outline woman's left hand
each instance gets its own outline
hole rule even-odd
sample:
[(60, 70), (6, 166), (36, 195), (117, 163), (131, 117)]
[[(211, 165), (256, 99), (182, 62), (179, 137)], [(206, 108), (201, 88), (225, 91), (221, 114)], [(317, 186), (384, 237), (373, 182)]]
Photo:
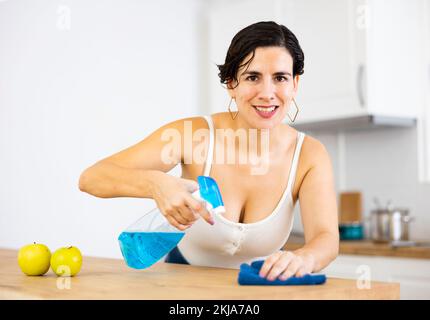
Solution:
[(300, 277), (312, 272), (314, 267), (315, 262), (313, 256), (309, 254), (301, 253), (295, 253), (291, 251), (285, 251), (281, 250), (269, 256), (265, 261), (259, 273), (261, 277), (265, 277), (270, 281), (276, 280), (279, 276), (279, 280), (285, 280), (294, 275)]

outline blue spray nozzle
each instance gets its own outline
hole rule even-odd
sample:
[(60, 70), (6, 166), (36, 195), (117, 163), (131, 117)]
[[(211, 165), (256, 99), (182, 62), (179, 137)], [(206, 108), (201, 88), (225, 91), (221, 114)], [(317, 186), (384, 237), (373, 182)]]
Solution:
[(203, 199), (210, 203), (214, 209), (221, 206), (223, 207), (224, 206), (221, 195), (220, 191), (216, 182), (214, 179), (208, 176), (198, 176), (197, 179), (199, 185), (199, 189), (200, 195)]

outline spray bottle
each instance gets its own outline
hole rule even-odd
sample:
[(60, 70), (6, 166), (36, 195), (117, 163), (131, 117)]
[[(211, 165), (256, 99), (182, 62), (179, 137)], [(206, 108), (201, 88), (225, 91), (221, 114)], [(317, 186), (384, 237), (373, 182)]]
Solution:
[[(154, 208), (124, 230), (120, 235), (118, 239), (123, 257), (129, 267), (137, 269), (143, 269), (151, 266), (170, 252), (182, 239), (186, 232), (177, 229), (168, 222), (158, 208)], [(196, 199), (204, 202), (207, 210), (213, 214), (223, 214), (225, 210), (220, 192), (217, 184), (214, 179), (208, 176), (198, 176), (197, 180), (199, 185), (199, 190), (195, 191), (192, 195)]]

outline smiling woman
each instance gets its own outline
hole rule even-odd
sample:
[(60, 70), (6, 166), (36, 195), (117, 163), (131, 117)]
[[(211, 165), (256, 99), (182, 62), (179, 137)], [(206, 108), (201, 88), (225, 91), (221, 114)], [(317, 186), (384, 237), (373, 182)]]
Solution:
[[(261, 85), (274, 85), (285, 105), (289, 105), (297, 91), (299, 76), (303, 74), (304, 60), (304, 54), (295, 35), (287, 27), (271, 22), (260, 22), (249, 26), (238, 32), (232, 40), (223, 65), (218, 65), (221, 83), (227, 84), (232, 101), (238, 97), (246, 99), (248, 95), (253, 95), (255, 90), (259, 90)], [(266, 119), (270, 119), (278, 110), (279, 104), (271, 104), (269, 105), (254, 105), (257, 114)], [(241, 81), (245, 82), (240, 88), (245, 95), (235, 91)], [(285, 110), (281, 111), (280, 117), (285, 117)]]
[[(180, 230), (188, 229), (181, 242), (166, 258), (166, 262), (229, 268), (239, 268), (240, 264), (264, 259), (260, 274), (270, 280), (286, 278), (319, 271), (325, 267), (337, 256), (339, 243), (336, 199), (330, 158), (324, 146), (314, 138), (306, 136), (283, 122), (298, 90), (299, 76), (303, 73), (304, 55), (297, 39), (289, 29), (274, 22), (260, 22), (244, 28), (232, 40), (224, 64), (219, 66), (221, 83), (226, 84), (228, 95), (237, 103), (238, 113), (222, 112), (206, 116), (181, 119), (165, 125), (137, 144), (104, 159), (85, 170), (81, 175), (79, 185), (81, 190), (99, 197), (137, 197), (154, 199), (161, 212), (171, 224)], [(219, 161), (226, 150), (225, 141), (218, 136), (218, 130), (228, 130), (236, 136), (238, 132), (249, 132), (246, 137), (248, 145), (257, 144), (265, 154), (265, 170), (255, 170), (252, 160), (245, 163)], [(216, 180), (222, 195), (226, 212), (221, 215), (213, 215), (190, 195), (199, 187), (196, 181), (199, 175), (211, 176)], [(299, 199), (306, 243), (302, 248), (294, 251), (283, 250), (293, 225), (293, 208)], [(175, 130), (180, 136), (178, 148), (172, 148), (168, 163), (162, 159), (167, 143), (163, 137), (164, 132)], [(244, 159), (255, 159), (258, 151), (233, 144), (233, 151), (238, 154), (247, 153)], [(206, 162), (184, 161), (195, 157), (189, 151), (194, 149), (204, 150)], [(182, 177), (178, 178), (166, 173), (179, 163), (182, 168)], [(208, 132), (201, 141), (193, 139), (195, 133), (202, 130)], [(191, 123), (192, 135), (185, 134), (184, 123)], [(254, 130), (261, 134), (253, 135)]]
[[(275, 122), (287, 115), (288, 109), (297, 91), (299, 78), (298, 75), (294, 77), (292, 71), (294, 63), (292, 57), (285, 48), (279, 47), (272, 46), (268, 47), (259, 47), (255, 49), (245, 58), (246, 64), (238, 66), (237, 79), (233, 79), (227, 80), (227, 87), (232, 100), (235, 100), (237, 105), (242, 109), (238, 112), (243, 112), (243, 117), (248, 119), (251, 125), (261, 128), (269, 128), (273, 127), (273, 122), (261, 121), (262, 119), (270, 119)], [(260, 99), (255, 100), (258, 91)], [(245, 107), (248, 103), (254, 109)]]

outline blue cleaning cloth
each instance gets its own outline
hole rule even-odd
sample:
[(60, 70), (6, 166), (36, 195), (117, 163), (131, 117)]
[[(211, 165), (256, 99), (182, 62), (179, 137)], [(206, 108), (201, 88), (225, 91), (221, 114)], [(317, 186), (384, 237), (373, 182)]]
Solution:
[(322, 284), (326, 282), (326, 276), (323, 274), (309, 274), (299, 277), (293, 276), (285, 280), (276, 279), (272, 281), (267, 280), (266, 278), (260, 277), (259, 272), (264, 262), (263, 260), (258, 260), (251, 263), (251, 265), (245, 263), (241, 264), (239, 273), (238, 278), (238, 283), (241, 285), (313, 285)]

